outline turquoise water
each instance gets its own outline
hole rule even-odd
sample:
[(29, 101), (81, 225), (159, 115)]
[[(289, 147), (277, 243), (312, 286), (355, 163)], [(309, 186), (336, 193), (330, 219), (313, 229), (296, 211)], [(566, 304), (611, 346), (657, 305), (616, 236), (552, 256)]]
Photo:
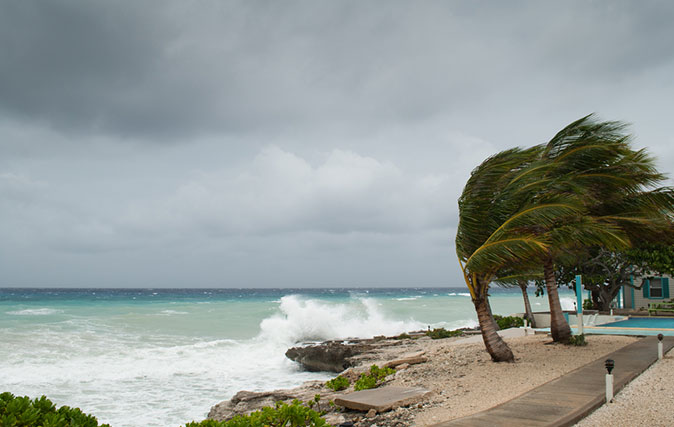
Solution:
[[(0, 390), (33, 397), (45, 394), (57, 404), (75, 406), (114, 426), (177, 426), (189, 421), (203, 419), (212, 405), (229, 398), (239, 390), (265, 390), (296, 386), (309, 379), (329, 379), (331, 374), (301, 372), (284, 355), (287, 348), (302, 342), (393, 334), (432, 327), (458, 328), (477, 325), (474, 309), (465, 288), (347, 289), (130, 289), (0, 289)], [(523, 311), (520, 290), (493, 289), (491, 300), (494, 313), (507, 314)], [(534, 311), (547, 310), (547, 298), (531, 298)], [(573, 302), (569, 292), (562, 297), (567, 306)]]
[(600, 325), (601, 327), (618, 328), (637, 328), (660, 329), (674, 329), (674, 318), (630, 318), (626, 320), (619, 321)]

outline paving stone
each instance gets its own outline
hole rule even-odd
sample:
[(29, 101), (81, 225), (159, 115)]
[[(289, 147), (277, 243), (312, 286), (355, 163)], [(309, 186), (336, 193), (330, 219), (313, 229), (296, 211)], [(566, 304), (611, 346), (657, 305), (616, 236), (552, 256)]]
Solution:
[(395, 387), (391, 386), (359, 391), (347, 394), (335, 399), (335, 404), (351, 409), (365, 412), (373, 409), (378, 412), (382, 412), (387, 411), (395, 407), (404, 406), (416, 403), (430, 395), (430, 391), (420, 388)]

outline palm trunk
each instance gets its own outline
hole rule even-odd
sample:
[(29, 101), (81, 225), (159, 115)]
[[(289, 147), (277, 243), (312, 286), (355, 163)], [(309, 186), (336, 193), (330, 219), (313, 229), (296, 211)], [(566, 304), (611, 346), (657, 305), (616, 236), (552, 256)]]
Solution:
[(492, 308), (487, 296), (486, 299), (486, 304), (488, 309), (488, 313), (490, 317), (494, 320), (494, 324), (495, 330), (498, 331), (500, 330), (500, 326), (496, 322), (494, 319), (493, 314)]
[(549, 302), (551, 318), (551, 332), (553, 341), (557, 342), (568, 343), (571, 336), (571, 330), (563, 315), (559, 298), (556, 281), (554, 274), (554, 267), (551, 257), (547, 257), (544, 261), (544, 273)]
[(486, 348), (494, 362), (510, 362), (514, 361), (514, 355), (506, 343), (497, 333), (497, 326), (490, 312), (488, 300), (486, 296), (482, 296), (477, 299), (473, 300), (474, 305), (478, 316), (478, 320), (483, 338)]
[(527, 291), (528, 282), (521, 280), (523, 281), (519, 281), (519, 285), (521, 289), (523, 296), (526, 316), (528, 319), (531, 327), (534, 328), (536, 327), (535, 321)]

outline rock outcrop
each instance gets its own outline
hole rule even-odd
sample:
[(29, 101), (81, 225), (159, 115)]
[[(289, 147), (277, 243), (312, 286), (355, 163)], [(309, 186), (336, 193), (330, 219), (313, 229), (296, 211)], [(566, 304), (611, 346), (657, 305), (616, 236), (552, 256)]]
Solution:
[(346, 344), (339, 342), (327, 342), (321, 344), (302, 347), (292, 347), (284, 354), (290, 359), (300, 364), (304, 370), (314, 372), (325, 371), (339, 373), (355, 364), (353, 359), (357, 356), (371, 350), (371, 345), (359, 343), (355, 344)]

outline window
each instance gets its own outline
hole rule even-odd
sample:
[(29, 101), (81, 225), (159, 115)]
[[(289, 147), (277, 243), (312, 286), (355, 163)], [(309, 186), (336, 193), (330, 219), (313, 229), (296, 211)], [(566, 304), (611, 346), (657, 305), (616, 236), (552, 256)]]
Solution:
[(653, 298), (662, 298), (663, 296), (663, 291), (662, 282), (661, 278), (651, 278), (649, 281), (650, 293), (650, 297)]

